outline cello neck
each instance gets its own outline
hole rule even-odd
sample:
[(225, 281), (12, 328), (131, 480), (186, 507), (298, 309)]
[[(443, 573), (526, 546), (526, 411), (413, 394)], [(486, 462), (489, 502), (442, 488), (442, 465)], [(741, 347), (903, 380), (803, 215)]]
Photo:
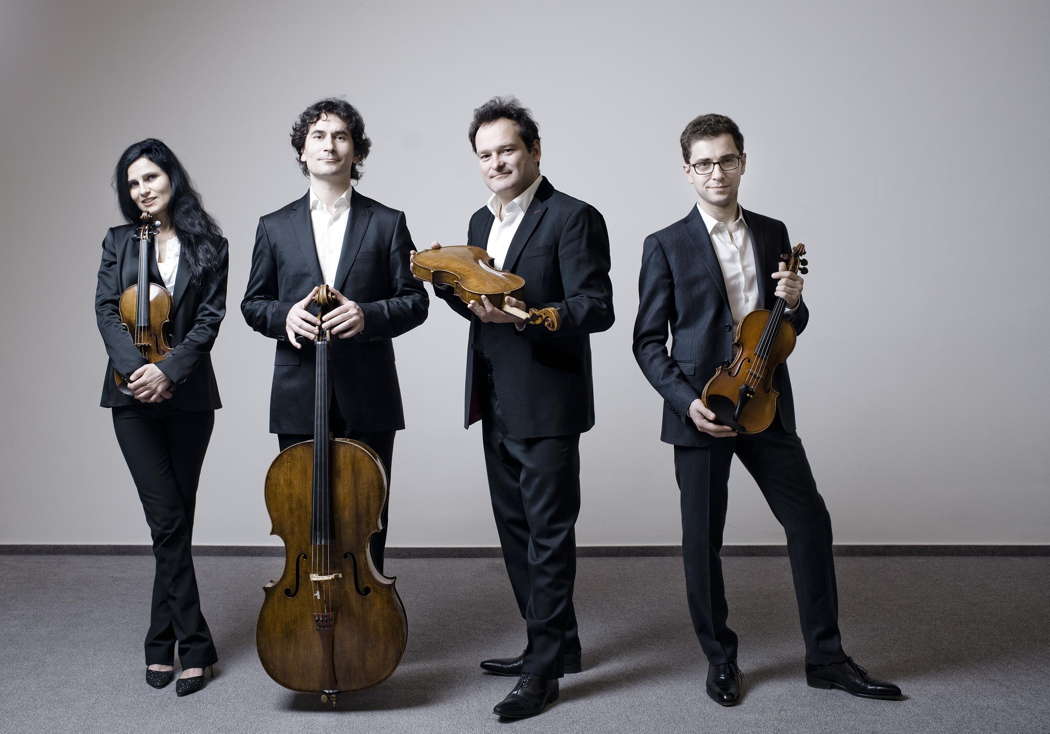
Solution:
[(328, 349), (329, 345), (326, 332), (322, 331), (315, 343), (315, 391), (314, 412), (312, 506), (312, 541), (314, 545), (327, 545), (330, 541), (331, 495), (329, 489), (329, 455), (330, 451), (329, 420)]

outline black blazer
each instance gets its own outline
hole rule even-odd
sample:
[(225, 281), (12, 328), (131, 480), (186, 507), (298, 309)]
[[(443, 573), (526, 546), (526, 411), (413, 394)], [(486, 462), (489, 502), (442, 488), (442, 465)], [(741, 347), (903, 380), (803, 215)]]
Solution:
[[(686, 446), (705, 446), (715, 439), (697, 430), (688, 415), (688, 408), (721, 363), (733, 359), (734, 328), (723, 275), (702, 217), (695, 205), (685, 218), (645, 238), (639, 282), (639, 309), (634, 327), (633, 352), (644, 374), (665, 400), (661, 439), (668, 443)], [(743, 217), (752, 235), (761, 308), (773, 308), (775, 283), (770, 274), (777, 271), (779, 254), (790, 252), (787, 230), (781, 221), (743, 210)], [(774, 375), (774, 386), (779, 392), (777, 419), (786, 431), (795, 431), (793, 399), (786, 363)], [(808, 321), (808, 307), (803, 300), (788, 317), (801, 334)], [(672, 341), (670, 356), (667, 350), (668, 324)]]
[[(184, 261), (180, 262), (173, 291), (173, 311), (170, 317), (172, 351), (157, 365), (175, 384), (173, 397), (159, 404), (187, 411), (197, 411), (221, 408), (221, 403), (210, 358), (210, 352), (225, 312), (228, 265), (228, 244), (224, 239), (219, 246), (219, 264), (216, 270), (206, 275), (203, 283), (196, 285), (191, 282), (189, 268)], [(119, 297), (125, 289), (137, 283), (139, 246), (136, 225), (130, 224), (109, 229), (104, 240), (95, 299), (96, 319), (109, 357), (102, 387), (101, 404), (104, 408), (143, 404), (119, 391), (112, 376), (114, 368), (126, 377), (146, 363), (120, 318)], [(149, 259), (151, 281), (163, 285), (151, 244)]]
[[(353, 190), (347, 227), (333, 287), (359, 304), (364, 314), (364, 330), (352, 338), (332, 340), (330, 377), (339, 410), (352, 431), (377, 432), (404, 428), (403, 408), (391, 339), (422, 323), (427, 317), (429, 300), (421, 283), (410, 274), (409, 253), (414, 247), (402, 212), (387, 207)], [(249, 326), (276, 341), (269, 430), (274, 433), (312, 434), (315, 375), (315, 348), (309, 339), (299, 339), (300, 350), (287, 343), (284, 323), (291, 306), (324, 281), (316, 250), (307, 195), (259, 220), (248, 283), (241, 310)]]
[[(576, 434), (589, 430), (595, 421), (589, 333), (607, 330), (614, 323), (608, 232), (602, 215), (592, 206), (558, 191), (544, 178), (514, 236), (502, 267), (523, 277), (527, 281), (520, 297), (530, 308), (557, 307), (561, 317), (560, 331), (551, 333), (542, 326), (529, 325), (519, 333), (512, 324), (482, 324), (448, 288), (438, 288), (435, 292), (471, 322), (467, 355), (464, 427), (479, 419), (479, 390), (484, 388), (483, 361), (489, 363), (502, 418), (511, 438), (530, 438)], [(468, 227), (468, 244), (485, 249), (494, 217), (486, 206), (473, 214)], [(475, 352), (480, 353), (485, 360), (475, 360)]]

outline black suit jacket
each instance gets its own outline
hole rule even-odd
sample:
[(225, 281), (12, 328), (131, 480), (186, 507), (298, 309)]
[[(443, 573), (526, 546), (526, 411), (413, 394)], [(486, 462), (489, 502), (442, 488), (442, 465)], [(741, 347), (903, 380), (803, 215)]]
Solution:
[[(644, 375), (665, 399), (661, 438), (668, 443), (686, 446), (705, 446), (715, 439), (697, 430), (688, 415), (688, 408), (720, 365), (733, 359), (733, 321), (722, 272), (702, 217), (695, 205), (685, 218), (645, 238), (639, 282), (639, 309), (634, 329), (633, 350)], [(791, 251), (786, 228), (781, 221), (742, 210), (752, 236), (758, 280), (760, 308), (773, 308), (775, 281), (769, 276), (778, 270), (779, 255)], [(786, 363), (774, 375), (774, 386), (779, 392), (777, 418), (785, 430), (795, 432), (793, 398)], [(808, 306), (802, 301), (788, 317), (800, 334), (808, 322)], [(672, 340), (671, 352), (667, 351), (668, 326)]]
[[(332, 339), (330, 378), (339, 410), (351, 431), (376, 432), (405, 428), (392, 339), (425, 321), (430, 302), (421, 284), (410, 274), (409, 253), (414, 248), (403, 213), (352, 191), (350, 216), (333, 286), (360, 306), (364, 314), (364, 330), (350, 339)], [(259, 220), (249, 279), (241, 310), (247, 323), (255, 330), (277, 340), (270, 406), (270, 431), (274, 433), (312, 434), (315, 376), (314, 345), (309, 339), (299, 339), (300, 350), (286, 341), (285, 320), (292, 305), (324, 281), (316, 250), (307, 195)]]
[[(205, 276), (201, 284), (192, 284), (188, 265), (180, 262), (172, 295), (173, 309), (169, 319), (171, 352), (157, 365), (175, 384), (173, 397), (160, 404), (188, 411), (208, 410), (222, 407), (210, 358), (210, 352), (225, 312), (228, 263), (228, 244), (223, 240), (219, 246), (219, 268)], [(109, 358), (102, 388), (101, 404), (104, 408), (143, 404), (119, 391), (113, 379), (114, 368), (126, 377), (146, 363), (120, 318), (119, 299), (125, 289), (137, 283), (139, 246), (136, 225), (130, 224), (109, 229), (103, 242), (95, 299), (96, 318)], [(149, 252), (150, 280), (163, 286), (151, 244)]]
[[(614, 322), (608, 232), (602, 215), (592, 206), (558, 191), (544, 178), (517, 229), (502, 267), (523, 277), (527, 283), (519, 297), (531, 308), (556, 307), (561, 315), (561, 330), (551, 333), (542, 326), (530, 325), (520, 332), (511, 324), (481, 324), (448, 288), (437, 288), (435, 292), (471, 322), (467, 354), (465, 428), (478, 419), (479, 391), (484, 389), (483, 361), (489, 363), (501, 415), (511, 438), (530, 438), (576, 434), (589, 430), (595, 423), (589, 333), (607, 330)], [(485, 249), (494, 217), (486, 206), (474, 213), (468, 226), (468, 244)], [(485, 360), (474, 359), (479, 352)]]

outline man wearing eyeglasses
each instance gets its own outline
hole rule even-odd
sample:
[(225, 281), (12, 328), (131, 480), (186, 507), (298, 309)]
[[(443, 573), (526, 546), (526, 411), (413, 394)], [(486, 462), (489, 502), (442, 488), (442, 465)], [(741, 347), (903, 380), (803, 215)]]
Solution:
[[(741, 702), (742, 678), (737, 665), (737, 636), (727, 624), (728, 611), (720, 559), (727, 504), (727, 482), (734, 453), (755, 479), (777, 519), (784, 525), (806, 651), (805, 671), (810, 687), (841, 689), (859, 697), (901, 699), (897, 685), (873, 679), (844, 653), (840, 639), (830, 517), (816, 486), (795, 426), (792, 394), (786, 364), (774, 373), (774, 387), (780, 394), (774, 423), (762, 433), (745, 436), (718, 422), (699, 394), (718, 367), (733, 358), (734, 327), (756, 308), (772, 308), (778, 296), (786, 302), (788, 319), (801, 334), (810, 315), (802, 297), (803, 277), (787, 271), (778, 258), (791, 250), (784, 223), (743, 209), (738, 203), (738, 191), (746, 166), (743, 137), (734, 121), (722, 115), (706, 114), (691, 120), (680, 137), (685, 174), (699, 201), (683, 219), (649, 236), (644, 243), (639, 285), (640, 304), (634, 330), (634, 353), (642, 371), (664, 399), (661, 440), (674, 446), (675, 473), (680, 492), (687, 599), (696, 634), (709, 663), (706, 690), (711, 699), (726, 707)], [(673, 341), (670, 355), (666, 345), (669, 331)]]

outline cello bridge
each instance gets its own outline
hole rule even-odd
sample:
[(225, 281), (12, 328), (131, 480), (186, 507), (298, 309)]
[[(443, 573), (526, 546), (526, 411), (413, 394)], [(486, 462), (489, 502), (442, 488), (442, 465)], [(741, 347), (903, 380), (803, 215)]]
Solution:
[(331, 574), (320, 574), (310, 573), (310, 580), (313, 582), (321, 582), (330, 581), (343, 578), (341, 572), (336, 572)]

